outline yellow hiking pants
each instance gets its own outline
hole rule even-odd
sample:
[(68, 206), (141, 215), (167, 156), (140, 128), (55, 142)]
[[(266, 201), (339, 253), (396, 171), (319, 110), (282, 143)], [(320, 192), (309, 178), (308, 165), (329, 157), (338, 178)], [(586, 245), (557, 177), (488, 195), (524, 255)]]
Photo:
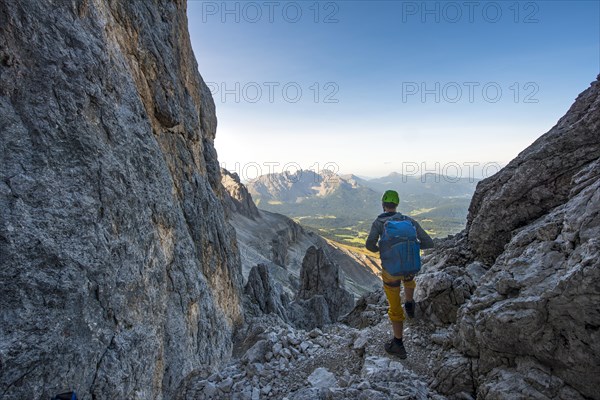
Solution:
[(415, 275), (403, 276), (393, 276), (389, 274), (384, 270), (382, 272), (382, 277), (384, 289), (389, 305), (388, 315), (390, 320), (394, 322), (401, 322), (405, 320), (405, 314), (402, 306), (402, 302), (400, 294), (402, 284), (406, 290), (406, 288), (416, 288), (416, 283), (414, 279)]

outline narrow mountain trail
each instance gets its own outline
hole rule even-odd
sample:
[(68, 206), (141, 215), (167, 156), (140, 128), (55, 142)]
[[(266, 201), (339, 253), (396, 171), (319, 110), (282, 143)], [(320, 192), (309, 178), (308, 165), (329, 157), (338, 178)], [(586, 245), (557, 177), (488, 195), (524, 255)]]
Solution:
[[(435, 378), (431, 373), (431, 365), (442, 349), (438, 335), (433, 334), (433, 327), (419, 318), (408, 320), (405, 329), (405, 344), (409, 357), (403, 360), (385, 353), (383, 346), (391, 334), (385, 304), (380, 301), (376, 304), (368, 304), (366, 309), (346, 321), (350, 324), (338, 323), (309, 331), (294, 329), (286, 324), (270, 325), (259, 322), (254, 326), (253, 331), (265, 330), (252, 338), (253, 343), (242, 356), (233, 358), (230, 363), (219, 371), (205, 374), (187, 387), (184, 398), (207, 399), (286, 399), (290, 400), (339, 399), (446, 399), (428, 387)], [(353, 327), (358, 322), (364, 326), (360, 329)], [(432, 342), (433, 337), (438, 343)]]

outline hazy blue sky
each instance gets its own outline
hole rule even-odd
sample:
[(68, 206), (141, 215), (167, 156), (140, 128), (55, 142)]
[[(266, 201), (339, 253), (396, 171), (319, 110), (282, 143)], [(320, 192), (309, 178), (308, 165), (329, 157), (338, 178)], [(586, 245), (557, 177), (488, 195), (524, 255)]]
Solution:
[(575, 99), (600, 72), (600, 9), (598, 1), (459, 1), (455, 2), (369, 1), (259, 1), (255, 2), (189, 1), (188, 10), (190, 33), (200, 72), (213, 91), (219, 121), (216, 144), (220, 162), (248, 177), (269, 171), (268, 162), (277, 173), (288, 163), (288, 169), (336, 166), (340, 172), (379, 177), (394, 171), (436, 170), (435, 162), (440, 162), (440, 172), (455, 173), (457, 163), (466, 171), (465, 163), (506, 163), (558, 121)]

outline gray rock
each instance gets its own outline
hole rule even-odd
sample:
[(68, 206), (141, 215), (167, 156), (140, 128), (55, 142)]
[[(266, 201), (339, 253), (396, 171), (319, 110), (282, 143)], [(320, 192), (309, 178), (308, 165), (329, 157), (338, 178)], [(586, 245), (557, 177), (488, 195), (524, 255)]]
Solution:
[(421, 312), (438, 325), (448, 324), (456, 321), (457, 310), (469, 299), (476, 288), (476, 284), (466, 272), (465, 268), (457, 266), (442, 266), (440, 269), (430, 268), (424, 273), (417, 276), (417, 288), (415, 294), (415, 299)]
[(369, 382), (367, 381), (363, 381), (357, 385), (356, 388), (359, 390), (364, 390), (371, 389), (371, 386)]
[(406, 370), (406, 369), (402, 363), (397, 361), (391, 361), (389, 365), (389, 368), (394, 371), (401, 371), (405, 372)]
[(370, 340), (370, 332), (367, 330), (363, 330), (365, 331), (361, 331), (357, 338), (356, 338), (352, 344), (352, 346), (353, 350), (357, 351), (360, 356), (361, 356), (365, 353), (365, 349)]
[(441, 330), (431, 334), (430, 340), (434, 343), (442, 346), (447, 345), (452, 345), (453, 341), (453, 338), (452, 333), (445, 330)]
[(242, 358), (242, 361), (250, 364), (257, 363), (263, 363), (266, 359), (266, 354), (268, 350), (268, 342), (264, 339), (256, 342), (253, 346), (248, 349)]
[(358, 399), (361, 400), (388, 400), (389, 396), (385, 395), (385, 394), (375, 390), (367, 389), (366, 389), (359, 395)]
[[(600, 289), (597, 285), (600, 274), (598, 255), (600, 251), (600, 242), (596, 236), (600, 222), (598, 215), (600, 200), (600, 179), (567, 203), (541, 219), (521, 230), (513, 238), (486, 277), (472, 299), (460, 312), (458, 324), (458, 347), (471, 356), (485, 347), (490, 350), (480, 352), (480, 363), (484, 373), (495, 367), (506, 366), (506, 355), (510, 360), (516, 355), (523, 357), (529, 356), (551, 368), (553, 374), (588, 397), (593, 395), (596, 380), (592, 377), (600, 373), (600, 356), (600, 344), (596, 341), (597, 333), (592, 327), (600, 325), (600, 315), (593, 300), (600, 297)], [(565, 251), (563, 246), (569, 243), (566, 239), (573, 229), (577, 229), (579, 238), (573, 249)], [(553, 239), (547, 240), (545, 234), (549, 228), (557, 225), (561, 227)], [(554, 394), (542, 393), (550, 398)], [(497, 379), (505, 375), (498, 374)]]
[(309, 333), (309, 337), (315, 339), (313, 338), (317, 338), (323, 335), (323, 332), (318, 328), (313, 328)]
[(288, 252), (290, 245), (297, 242), (300, 236), (304, 234), (304, 230), (300, 225), (289, 219), (284, 229), (278, 230), (273, 238), (271, 243), (272, 259), (273, 262), (283, 267), (288, 266), (289, 256), (289, 252)]
[(367, 378), (389, 368), (390, 364), (390, 359), (386, 357), (373, 356), (369, 356), (365, 358), (361, 374), (362, 377)]
[[(431, 387), (440, 392), (451, 396), (462, 397), (470, 396), (473, 393), (475, 393), (475, 380), (473, 376), (473, 364), (474, 360), (466, 357), (454, 350), (455, 351), (444, 351), (443, 358), (440, 362), (440, 366), (437, 370), (433, 381)], [(508, 395), (513, 392), (507, 392)]]
[(307, 330), (316, 327), (314, 326), (322, 327), (333, 322), (331, 316), (330, 318), (328, 303), (324, 296), (320, 295), (316, 295), (307, 300), (298, 299), (294, 301), (288, 306), (287, 311), (289, 319), (296, 327)]
[(243, 400), (252, 400), (253, 389), (252, 386), (248, 385), (246, 385), (240, 394), (240, 398)]
[(293, 346), (299, 346), (301, 342), (300, 338), (294, 336), (290, 336), (288, 339), (290, 344)]
[(298, 391), (290, 396), (290, 400), (319, 400), (324, 399), (324, 396), (321, 396), (320, 390), (317, 388), (305, 388)]
[(585, 398), (578, 392), (566, 384), (560, 379), (552, 375), (549, 370), (542, 367), (537, 363), (529, 361), (519, 361), (516, 368), (498, 368), (491, 371), (488, 375), (483, 383), (479, 388), (477, 395), (486, 398), (499, 398), (504, 397), (506, 393), (519, 393), (521, 396), (532, 399), (539, 399), (582, 400)]
[(476, 261), (468, 264), (465, 268), (465, 272), (470, 279), (472, 280), (475, 285), (477, 285), (483, 276), (487, 272), (488, 268), (481, 262)]
[(300, 346), (302, 352), (305, 352), (310, 348), (311, 344), (309, 342), (305, 341), (301, 343)]
[(213, 398), (218, 392), (217, 386), (215, 384), (211, 382), (207, 382), (204, 388), (202, 394), (208, 398)]
[(290, 350), (286, 348), (284, 349), (283, 349), (281, 353), (282, 355), (283, 356), (288, 359), (288, 360), (292, 358), (292, 354)]
[(234, 383), (232, 378), (230, 377), (227, 378), (217, 384), (217, 388), (223, 392), (228, 393), (229, 393)]
[(351, 381), (351, 378), (346, 376), (343, 376), (338, 378), (338, 386), (341, 388), (345, 388), (349, 386)]
[(271, 384), (267, 385), (261, 389), (261, 393), (266, 396), (270, 394), (272, 390), (272, 386), (270, 385)]
[(251, 269), (244, 291), (248, 298), (250, 303), (246, 308), (257, 308), (262, 313), (267, 314), (272, 313), (277, 315), (284, 321), (288, 321), (287, 313), (285, 308), (290, 301), (287, 297), (280, 284), (276, 283), (271, 277), (268, 266), (264, 264), (259, 264)]
[(318, 388), (328, 388), (332, 387), (337, 386), (337, 380), (334, 374), (329, 371), (325, 368), (319, 367), (314, 370), (308, 377), (307, 380), (313, 387)]
[(222, 168), (221, 173), (222, 178), (221, 181), (225, 190), (223, 202), (230, 218), (236, 213), (244, 216), (248, 218), (255, 219), (259, 217), (259, 211), (246, 187), (241, 182), (237, 173), (232, 173), (227, 170)]
[(273, 373), (270, 371), (263, 365), (264, 369), (261, 370), (260, 374), (259, 374), (261, 378), (265, 378), (265, 379), (269, 380), (273, 378)]
[(400, 394), (402, 399), (436, 399), (435, 393), (429, 389), (427, 383), (404, 368), (398, 368), (397, 363), (391, 363), (386, 367), (384, 361), (380, 361), (376, 366), (377, 372), (369, 375), (369, 381), (373, 389), (363, 391), (362, 394), (371, 395), (375, 398), (396, 398), (393, 394)]
[(344, 281), (339, 268), (326, 257), (322, 249), (311, 246), (307, 251), (302, 264), (301, 275), (301, 285), (296, 300), (289, 306), (289, 318), (298, 328), (309, 329), (337, 321), (340, 316), (351, 310), (354, 304), (353, 296), (344, 287)]
[(268, 265), (271, 277), (276, 283), (282, 284), (283, 292), (291, 297), (295, 296), (299, 288), (298, 277), (300, 273), (301, 265), (307, 249), (311, 246), (316, 246), (324, 249), (327, 254), (345, 273), (347, 284), (347, 289), (357, 296), (371, 290), (373, 286), (381, 282), (379, 277), (372, 270), (373, 259), (369, 258), (343, 248), (333, 246), (319, 236), (305, 230), (298, 224), (289, 218), (282, 215), (259, 210), (259, 216), (253, 219), (236, 212), (230, 212), (229, 221), (235, 229), (242, 262), (243, 276), (247, 278), (252, 268), (259, 264), (264, 264)]
[(282, 344), (278, 342), (279, 343), (275, 343), (272, 350), (275, 355), (280, 355), (281, 352), (283, 348), (283, 346)]
[(388, 306), (387, 300), (382, 288), (375, 291), (367, 293), (361, 296), (356, 303), (356, 305), (352, 311), (339, 320), (347, 325), (348, 325), (357, 329), (362, 329), (371, 326), (373, 326), (380, 322), (382, 314), (386, 313)]
[(0, 334), (0, 393), (7, 398), (49, 398), (69, 385), (82, 398), (174, 398), (187, 377), (201, 366), (216, 366), (230, 355), (233, 326), (242, 322), (240, 261), (234, 232), (226, 221), (220, 198), (224, 194), (214, 143), (216, 128), (215, 108), (210, 91), (199, 76), (188, 33), (185, 3), (132, 1), (56, 2), (7, 0), (1, 2), (0, 65), (0, 280), (2, 319)]
[(352, 309), (354, 305), (354, 300), (352, 295), (344, 289), (344, 281), (339, 267), (331, 262), (321, 248), (310, 247), (307, 251), (303, 261), (300, 276), (301, 284), (297, 297), (305, 300), (317, 295), (322, 295), (327, 302), (330, 316), (335, 322), (341, 315), (346, 313)]

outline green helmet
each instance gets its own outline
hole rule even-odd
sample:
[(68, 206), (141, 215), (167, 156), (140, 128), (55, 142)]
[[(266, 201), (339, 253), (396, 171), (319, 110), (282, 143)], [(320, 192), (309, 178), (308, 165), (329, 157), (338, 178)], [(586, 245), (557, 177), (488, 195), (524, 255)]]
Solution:
[(392, 190), (388, 190), (383, 194), (382, 201), (384, 203), (392, 203), (398, 205), (399, 203), (399, 196), (397, 192)]

